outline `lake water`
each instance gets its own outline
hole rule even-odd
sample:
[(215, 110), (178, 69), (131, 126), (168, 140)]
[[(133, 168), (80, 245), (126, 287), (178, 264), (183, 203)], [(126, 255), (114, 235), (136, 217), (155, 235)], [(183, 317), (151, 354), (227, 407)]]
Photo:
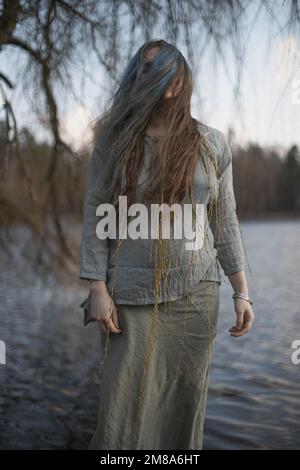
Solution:
[[(223, 279), (218, 330), (211, 369), (205, 428), (204, 449), (300, 449), (300, 367), (291, 362), (292, 342), (300, 338), (300, 220), (288, 221), (248, 221), (241, 224), (251, 270), (247, 275), (251, 294), (255, 301), (256, 322), (252, 332), (240, 338), (232, 338), (227, 331), (235, 322), (230, 283)], [(6, 343), (6, 365), (0, 365), (0, 449), (85, 449), (96, 424), (98, 398), (99, 334), (96, 324), (82, 327), (82, 310), (78, 306), (88, 293), (84, 282), (81, 288), (75, 285), (68, 288), (58, 287), (53, 280), (44, 281), (19, 264), (18, 255), (0, 274), (0, 298), (1, 312), (0, 339)]]

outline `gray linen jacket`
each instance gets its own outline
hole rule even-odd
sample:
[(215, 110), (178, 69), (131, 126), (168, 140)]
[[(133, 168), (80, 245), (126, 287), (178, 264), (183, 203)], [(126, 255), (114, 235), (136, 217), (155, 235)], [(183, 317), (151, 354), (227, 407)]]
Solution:
[[(220, 266), (226, 275), (244, 270), (244, 250), (239, 223), (236, 213), (236, 205), (233, 186), (232, 161), (232, 153), (225, 135), (218, 129), (199, 123), (198, 128), (208, 144), (213, 160), (206, 151), (197, 164), (193, 184), (192, 196), (195, 203), (204, 204), (206, 222), (204, 244), (200, 250), (188, 251), (185, 247), (186, 238), (166, 241), (167, 276), (162, 276), (157, 288), (157, 273), (152, 239), (124, 239), (115, 256), (118, 240), (111, 239), (101, 240), (96, 236), (96, 226), (100, 219), (96, 214), (96, 209), (99, 204), (108, 202), (104, 185), (102, 192), (95, 194), (96, 177), (104, 166), (105, 160), (105, 151), (96, 143), (92, 152), (86, 180), (80, 254), (80, 279), (106, 280), (107, 287), (116, 304), (146, 304), (176, 299), (185, 294), (202, 280), (216, 281), (221, 283)], [(155, 140), (146, 133), (144, 161), (137, 184), (135, 203), (139, 201), (139, 196), (143, 190), (143, 179), (147, 175), (149, 160)], [(208, 207), (212, 215), (208, 217)], [(182, 203), (190, 202), (185, 199)]]

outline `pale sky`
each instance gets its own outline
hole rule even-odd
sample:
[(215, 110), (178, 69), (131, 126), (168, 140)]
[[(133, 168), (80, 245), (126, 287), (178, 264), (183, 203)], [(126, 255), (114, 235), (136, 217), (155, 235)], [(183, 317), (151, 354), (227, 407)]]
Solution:
[[(269, 35), (266, 15), (262, 15), (256, 22), (252, 32), (244, 31), (248, 36), (246, 53), (244, 57), (245, 65), (242, 75), (241, 98), (241, 107), (236, 109), (233, 93), (233, 85), (235, 81), (236, 68), (230, 49), (226, 50), (226, 71), (220, 59), (213, 67), (210, 50), (194, 72), (195, 90), (192, 101), (192, 115), (206, 123), (227, 133), (229, 126), (234, 128), (236, 142), (244, 144), (250, 141), (265, 145), (275, 146), (280, 152), (293, 144), (300, 145), (300, 46), (299, 39), (292, 34), (278, 35), (275, 30)], [(80, 100), (74, 98), (68, 93), (62, 94), (61, 90), (56, 90), (58, 96), (63, 135), (77, 149), (89, 134), (87, 127), (91, 120), (99, 115), (107, 97), (105, 90), (106, 76), (95, 62), (92, 53), (87, 53), (85, 67), (92, 79), (86, 76), (83, 84), (83, 73), (79, 69), (73, 71), (74, 80), (73, 82)], [(7, 47), (1, 53), (0, 69), (6, 73), (17, 86), (15, 90), (10, 91), (5, 88), (6, 93), (14, 108), (18, 121), (19, 128), (27, 124), (39, 140), (47, 137), (39, 123), (35, 119), (31, 104), (22, 89), (21, 81), (17, 75), (18, 65), (22, 60), (23, 54), (15, 52), (15, 48)], [(197, 41), (197, 29), (193, 30), (195, 44)], [(183, 48), (178, 44), (179, 49), (187, 57)], [(165, 37), (159, 34), (154, 37)]]

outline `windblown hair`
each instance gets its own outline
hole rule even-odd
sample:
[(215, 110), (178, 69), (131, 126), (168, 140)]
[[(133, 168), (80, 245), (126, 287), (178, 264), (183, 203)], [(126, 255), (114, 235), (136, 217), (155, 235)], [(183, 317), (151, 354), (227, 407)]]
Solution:
[[(151, 164), (147, 190), (144, 195), (147, 201), (170, 204), (181, 201), (187, 195), (191, 195), (195, 167), (201, 151), (202, 141), (197, 125), (200, 122), (190, 116), (190, 106), (193, 84), (192, 74), (189, 66), (180, 51), (173, 45), (163, 40), (152, 40), (143, 44), (132, 58), (124, 71), (119, 87), (113, 97), (113, 103), (97, 122), (94, 129), (96, 137), (105, 139), (105, 158), (108, 170), (107, 175), (110, 202), (118, 206), (118, 196), (127, 195), (129, 205), (132, 200), (138, 179), (138, 174), (143, 160), (146, 128), (150, 119), (154, 116), (164, 116), (165, 124), (165, 134), (156, 141), (155, 150)], [(175, 97), (164, 99), (164, 94), (174, 80), (181, 79), (181, 88)], [(160, 48), (150, 65), (145, 65), (145, 51), (157, 46)]]

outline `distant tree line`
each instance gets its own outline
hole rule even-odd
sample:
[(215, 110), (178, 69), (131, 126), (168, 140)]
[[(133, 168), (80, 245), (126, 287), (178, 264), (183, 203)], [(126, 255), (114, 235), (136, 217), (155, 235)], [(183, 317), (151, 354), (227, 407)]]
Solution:
[(285, 155), (281, 158), (276, 151), (262, 148), (257, 144), (250, 143), (246, 148), (239, 147), (235, 149), (234, 154), (233, 163), (234, 183), (238, 214), (242, 217), (251, 216), (256, 217), (281, 213), (285, 213), (289, 215), (300, 214), (300, 153), (297, 145), (292, 145)]
[[(279, 213), (300, 214), (300, 155), (299, 148), (295, 145), (291, 146), (284, 157), (280, 157), (276, 151), (262, 148), (258, 144), (250, 143), (246, 147), (232, 146), (233, 152), (233, 168), (234, 184), (238, 214), (241, 218), (250, 216), (255, 217)], [(37, 225), (40, 217), (39, 207), (43, 208), (43, 201), (46, 196), (44, 185), (48, 165), (51, 158), (51, 147), (46, 144), (38, 144), (31, 133), (24, 127), (20, 133), (20, 152), (22, 156), (22, 160), (11, 158), (11, 164), (8, 170), (9, 174), (2, 185), (2, 198), (6, 203), (2, 205), (1, 224), (17, 223), (25, 219), (33, 226)], [(67, 156), (58, 160), (57, 177), (55, 181), (55, 185), (57, 192), (57, 208), (59, 215), (65, 215), (76, 221), (81, 221), (86, 170), (89, 158), (89, 154), (84, 154), (79, 158), (75, 159)], [(23, 164), (30, 169), (30, 179), (32, 187), (28, 189), (28, 182), (23, 173)], [(31, 194), (35, 194), (39, 204), (32, 204)], [(9, 207), (13, 207), (17, 210), (9, 211)], [(11, 219), (13, 213), (14, 220)]]

